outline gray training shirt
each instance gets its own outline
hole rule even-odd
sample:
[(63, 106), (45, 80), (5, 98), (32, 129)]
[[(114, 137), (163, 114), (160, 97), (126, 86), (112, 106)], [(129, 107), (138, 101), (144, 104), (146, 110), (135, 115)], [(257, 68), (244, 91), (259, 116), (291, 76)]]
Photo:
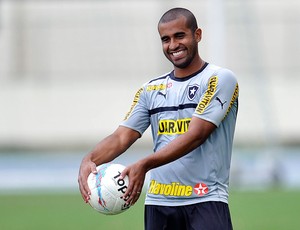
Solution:
[(228, 202), (228, 192), (230, 165), (234, 132), (238, 108), (238, 96), (239, 92), (238, 85), (235, 75), (229, 70), (206, 63), (204, 67), (194, 74), (183, 78), (176, 78), (173, 71), (165, 75), (147, 82), (136, 94), (130, 110), (121, 125), (137, 131), (142, 135), (147, 128), (151, 125), (154, 147), (154, 153), (179, 136), (187, 132), (190, 120), (194, 116), (213, 123), (217, 128), (201, 146), (179, 159), (150, 171), (150, 177), (145, 204), (150, 205), (176, 206), (193, 204), (208, 201), (215, 201)]

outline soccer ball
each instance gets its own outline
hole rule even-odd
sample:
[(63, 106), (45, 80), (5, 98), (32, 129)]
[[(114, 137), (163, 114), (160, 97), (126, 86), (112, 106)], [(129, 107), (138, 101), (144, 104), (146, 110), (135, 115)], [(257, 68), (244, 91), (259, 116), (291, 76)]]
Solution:
[(91, 192), (89, 203), (94, 209), (103, 214), (109, 215), (113, 215), (118, 214), (126, 210), (131, 206), (126, 204), (126, 200), (121, 198), (124, 194), (129, 184), (128, 175), (124, 179), (120, 179), (121, 172), (126, 168), (122, 164), (108, 163), (101, 165), (97, 167), (97, 174), (91, 173), (88, 177), (87, 181)]

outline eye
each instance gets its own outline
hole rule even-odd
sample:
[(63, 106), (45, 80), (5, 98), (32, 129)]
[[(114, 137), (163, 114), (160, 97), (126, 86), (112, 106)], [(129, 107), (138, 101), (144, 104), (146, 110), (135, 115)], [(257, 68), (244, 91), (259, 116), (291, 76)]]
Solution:
[(163, 37), (162, 36), (161, 40), (164, 44), (165, 43), (169, 41), (170, 40), (169, 37), (165, 37), (167, 36)]

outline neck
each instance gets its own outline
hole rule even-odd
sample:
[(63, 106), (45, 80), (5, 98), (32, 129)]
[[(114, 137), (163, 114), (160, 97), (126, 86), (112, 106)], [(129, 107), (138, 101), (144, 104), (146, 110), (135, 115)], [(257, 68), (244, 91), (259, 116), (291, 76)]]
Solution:
[(192, 61), (188, 67), (184, 68), (179, 68), (175, 66), (174, 69), (174, 75), (178, 78), (183, 78), (192, 74), (196, 72), (200, 69), (202, 68), (205, 63), (200, 57), (201, 56), (197, 56), (197, 58), (196, 58)]

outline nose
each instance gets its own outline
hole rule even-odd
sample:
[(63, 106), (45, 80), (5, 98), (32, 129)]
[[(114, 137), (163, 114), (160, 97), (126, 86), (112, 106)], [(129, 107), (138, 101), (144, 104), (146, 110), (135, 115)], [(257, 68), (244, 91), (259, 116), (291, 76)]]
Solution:
[(169, 50), (176, 50), (178, 48), (179, 44), (176, 39), (172, 38), (170, 41), (169, 48)]

